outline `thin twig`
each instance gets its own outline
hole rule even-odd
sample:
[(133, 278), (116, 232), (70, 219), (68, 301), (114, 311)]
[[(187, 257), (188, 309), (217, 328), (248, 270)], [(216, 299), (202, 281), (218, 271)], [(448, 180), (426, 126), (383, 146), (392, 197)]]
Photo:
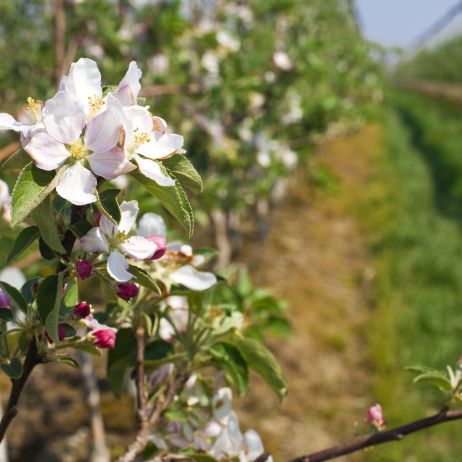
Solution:
[(21, 376), (17, 379), (11, 379), (12, 387), (10, 393), (9, 399), (2, 418), (0, 422), (0, 442), (2, 441), (10, 424), (18, 412), (17, 405), (25, 385), (31, 373), (35, 366), (42, 362), (42, 359), (38, 353), (36, 345), (36, 339), (32, 338), (30, 342), (23, 366)]
[(457, 410), (449, 411), (444, 407), (439, 413), (398, 427), (369, 436), (361, 437), (355, 439), (349, 442), (314, 453), (293, 459), (289, 462), (320, 462), (330, 460), (359, 451), (366, 448), (394, 441), (400, 441), (407, 435), (447, 422), (462, 419), (462, 410)]
[(145, 332), (144, 328), (141, 324), (135, 327), (136, 355), (136, 364), (135, 369), (136, 373), (135, 377), (136, 389), (137, 411), (137, 417), (138, 429), (141, 430), (146, 426), (147, 416), (146, 402), (147, 398), (145, 383), (144, 360), (145, 341), (144, 336)]

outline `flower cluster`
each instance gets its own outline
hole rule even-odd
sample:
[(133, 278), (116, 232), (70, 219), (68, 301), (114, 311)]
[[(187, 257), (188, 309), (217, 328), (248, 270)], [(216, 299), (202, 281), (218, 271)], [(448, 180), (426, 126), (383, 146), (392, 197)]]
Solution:
[(143, 175), (163, 186), (172, 186), (176, 182), (165, 173), (158, 161), (182, 151), (183, 136), (167, 133), (167, 123), (159, 117), (153, 117), (148, 108), (137, 104), (137, 100), (141, 87), (140, 82), (141, 72), (135, 62), (130, 63), (127, 73), (116, 88), (103, 91), (100, 72), (95, 62), (87, 58), (82, 58), (71, 66), (70, 73), (62, 78), (57, 94), (45, 102), (28, 98), (26, 109), (29, 119), (28, 124), (18, 121), (8, 114), (0, 113), (0, 130), (13, 130), (20, 133), (23, 147), (39, 169), (50, 171), (62, 168), (56, 190), (59, 195), (76, 206), (96, 202), (95, 190), (98, 176), (110, 181), (137, 168)]

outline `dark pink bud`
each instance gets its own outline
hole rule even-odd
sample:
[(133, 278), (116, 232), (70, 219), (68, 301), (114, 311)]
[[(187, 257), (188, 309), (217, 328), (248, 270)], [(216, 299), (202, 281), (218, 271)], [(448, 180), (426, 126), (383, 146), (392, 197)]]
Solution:
[(96, 211), (93, 216), (93, 224), (96, 228), (97, 227), (100, 225), (100, 220), (102, 216), (102, 213), (98, 211)]
[(77, 318), (83, 319), (90, 315), (91, 313), (91, 305), (84, 301), (83, 301), (74, 306), (73, 313)]
[(78, 260), (75, 264), (76, 269), (77, 273), (80, 278), (80, 279), (84, 280), (88, 278), (92, 275), (93, 271), (93, 265), (90, 261), (86, 260)]
[(116, 331), (109, 328), (101, 329), (91, 332), (92, 336), (95, 338), (94, 345), (100, 348), (105, 348), (112, 349), (115, 347), (116, 337)]
[(11, 301), (8, 296), (4, 291), (0, 289), (0, 308), (9, 309), (11, 309), (12, 306)]
[(128, 301), (137, 296), (138, 292), (138, 287), (133, 283), (121, 283), (117, 285), (117, 296), (127, 301)]
[(151, 260), (155, 260), (160, 258), (165, 254), (167, 246), (167, 241), (165, 237), (161, 236), (152, 236), (147, 238), (150, 241), (156, 244), (157, 248), (157, 249), (153, 255), (150, 259)]

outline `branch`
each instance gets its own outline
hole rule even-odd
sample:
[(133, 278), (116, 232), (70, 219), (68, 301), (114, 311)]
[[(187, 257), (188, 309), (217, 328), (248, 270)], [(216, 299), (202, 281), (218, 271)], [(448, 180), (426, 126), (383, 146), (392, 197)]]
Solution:
[(136, 365), (135, 367), (136, 373), (135, 377), (136, 389), (137, 420), (140, 431), (146, 426), (147, 420), (147, 416), (146, 401), (147, 397), (145, 385), (144, 358), (145, 341), (144, 340), (144, 328), (141, 324), (135, 327), (136, 353)]
[(415, 421), (383, 432), (377, 433), (371, 436), (360, 437), (355, 439), (350, 442), (307, 455), (293, 459), (289, 462), (321, 462), (337, 458), (341, 456), (353, 453), (371, 446), (376, 446), (385, 443), (402, 440), (407, 435), (447, 422), (462, 419), (462, 410), (449, 411), (444, 407), (440, 412), (432, 416)]
[(138, 454), (140, 454), (146, 447), (150, 440), (150, 435), (153, 429), (157, 424), (160, 419), (161, 415), (173, 401), (176, 395), (183, 385), (187, 378), (188, 375), (180, 374), (170, 386), (166, 394), (159, 396), (154, 404), (153, 408), (144, 427), (139, 430), (133, 442), (129, 446), (126, 453), (117, 460), (117, 462), (134, 462)]
[(0, 422), (0, 442), (2, 441), (10, 424), (18, 412), (17, 407), (18, 402), (24, 387), (31, 373), (35, 366), (42, 362), (42, 359), (38, 353), (36, 345), (36, 340), (35, 337), (31, 339), (24, 363), (21, 376), (17, 379), (11, 379), (12, 387), (7, 405), (6, 406), (3, 416)]

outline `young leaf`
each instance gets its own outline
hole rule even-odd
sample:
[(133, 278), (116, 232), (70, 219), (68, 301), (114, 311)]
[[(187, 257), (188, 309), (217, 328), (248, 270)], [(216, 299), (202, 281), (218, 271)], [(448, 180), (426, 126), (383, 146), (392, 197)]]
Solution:
[(5, 363), (0, 365), (0, 368), (12, 379), (17, 379), (21, 377), (22, 371), (22, 364), (19, 358), (15, 357), (13, 358), (12, 358), (9, 364)]
[(65, 307), (69, 308), (73, 308), (79, 301), (78, 284), (76, 280), (74, 280), (67, 284), (67, 286), (66, 291), (63, 298), (63, 303)]
[(16, 150), (13, 154), (7, 157), (1, 164), (0, 170), (3, 171), (21, 169), (23, 169), (25, 165), (29, 163), (31, 159), (28, 153), (21, 148)]
[(80, 220), (70, 227), (72, 232), (78, 237), (80, 238), (87, 234), (89, 230), (93, 227), (87, 220)]
[(159, 286), (151, 277), (147, 272), (138, 267), (133, 265), (129, 265), (129, 269), (128, 270), (131, 274), (135, 276), (134, 281), (140, 285), (149, 289), (157, 293), (157, 294), (161, 294), (161, 289)]
[(175, 185), (176, 186), (166, 187), (159, 186), (155, 181), (149, 179), (137, 171), (130, 173), (133, 178), (144, 186), (146, 190), (156, 197), (160, 202), (182, 225), (186, 230), (189, 236), (191, 236), (194, 228), (194, 219), (191, 207), (185, 192), (177, 181)]
[(121, 213), (119, 204), (117, 200), (117, 196), (121, 191), (118, 189), (108, 189), (101, 192), (95, 190), (97, 198), (97, 202), (96, 204), (101, 213), (102, 213), (112, 220), (116, 224), (120, 223), (121, 218)]
[(209, 350), (212, 356), (224, 372), (227, 380), (237, 391), (241, 397), (246, 392), (248, 385), (248, 370), (246, 362), (237, 348), (229, 344), (223, 343), (217, 343)]
[(226, 338), (225, 343), (229, 343), (237, 348), (249, 367), (259, 374), (276, 393), (281, 399), (285, 397), (287, 393), (287, 387), (285, 379), (278, 363), (272, 354), (263, 344), (256, 340), (249, 338), (241, 338), (235, 336)]
[(78, 370), (80, 367), (77, 361), (71, 357), (59, 357), (57, 360), (58, 362), (66, 364)]
[(21, 293), (17, 289), (6, 282), (0, 281), (0, 287), (7, 295), (15, 308), (25, 313), (27, 312), (27, 303), (25, 299)]
[(187, 157), (181, 154), (177, 154), (162, 161), (163, 165), (167, 168), (168, 172), (178, 180), (182, 186), (196, 192), (201, 192), (203, 188), (202, 180), (199, 174)]
[(32, 211), (31, 215), (39, 229), (41, 236), (49, 248), (59, 253), (65, 254), (66, 251), (62, 244), (59, 236), (51, 201), (49, 197), (47, 197)]
[(58, 324), (59, 312), (63, 282), (63, 272), (45, 278), (39, 285), (37, 296), (37, 307), (39, 316), (52, 340), (58, 342), (59, 340), (57, 328)]
[(62, 166), (56, 173), (53, 171), (46, 171), (39, 169), (31, 162), (21, 171), (12, 193), (12, 216), (11, 225), (15, 226), (22, 221), (25, 217), (29, 215), (32, 210), (40, 204), (51, 191), (55, 188), (68, 166)]
[(40, 237), (39, 240), (39, 248), (40, 254), (44, 259), (48, 260), (52, 260), (56, 258), (56, 255), (54, 251), (46, 244), (44, 240)]
[(38, 227), (34, 226), (30, 226), (22, 230), (21, 231), (16, 239), (10, 252), (7, 258), (7, 263), (9, 263), (17, 257), (29, 247), (39, 235), (39, 231)]

